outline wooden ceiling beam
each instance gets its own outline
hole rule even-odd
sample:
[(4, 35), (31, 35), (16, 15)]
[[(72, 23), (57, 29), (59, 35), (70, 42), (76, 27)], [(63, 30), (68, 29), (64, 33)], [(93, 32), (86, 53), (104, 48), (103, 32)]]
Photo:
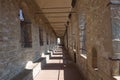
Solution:
[(58, 14), (65, 13), (63, 14), (71, 13), (75, 13), (77, 12), (65, 11), (63, 12), (41, 12), (43, 13), (39, 12), (36, 12), (36, 14)]
[(56, 29), (63, 28), (67, 28), (64, 26), (53, 26), (53, 28), (58, 28)]
[[(63, 23), (67, 23), (65, 22), (48, 22), (51, 24), (56, 24)], [(46, 24), (48, 23), (46, 22), (45, 22)]]
[(59, 18), (63, 17), (67, 17), (69, 16), (64, 16), (58, 15), (60, 16), (45, 16), (48, 18), (58, 18), (61, 17)]
[(69, 16), (52, 16), (50, 17), (50, 16), (46, 18), (67, 18)]
[(52, 28), (55, 30), (65, 30), (65, 28)]
[(71, 7), (46, 7), (44, 8), (40, 8), (43, 9), (71, 9)]
[(53, 29), (56, 31), (65, 31), (65, 29)]

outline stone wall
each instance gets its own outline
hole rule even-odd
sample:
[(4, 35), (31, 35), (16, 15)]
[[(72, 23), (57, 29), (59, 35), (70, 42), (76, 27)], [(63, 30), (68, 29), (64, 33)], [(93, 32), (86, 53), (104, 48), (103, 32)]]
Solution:
[[(74, 60), (74, 54), (71, 48), (72, 47), (74, 47), (70, 44), (75, 41), (72, 41), (76, 39), (76, 49), (77, 65), (82, 75), (84, 76), (85, 80), (113, 80), (112, 73), (112, 63), (110, 59), (109, 61), (109, 55), (110, 57), (113, 53), (112, 40), (112, 27), (111, 22), (110, 5), (110, 1), (108, 0), (77, 0), (77, 2), (75, 8), (72, 9), (73, 12), (76, 11), (76, 13), (72, 13), (72, 18), (70, 19), (71, 23), (70, 27), (69, 25), (69, 29), (68, 33), (70, 33), (69, 36), (69, 40), (68, 38), (69, 44), (69, 51), (71, 56)], [(85, 45), (86, 55), (83, 55), (80, 50), (80, 26), (82, 26), (84, 22), (80, 22), (83, 16), (85, 17), (85, 37)], [(97, 54), (97, 68), (94, 68), (93, 65), (93, 58), (95, 59), (93, 55), (94, 55), (94, 49)], [(78, 34), (73, 36), (75, 36), (73, 39), (71, 31), (74, 29), (72, 28), (76, 29), (75, 32), (75, 34)]]
[[(104, 1), (104, 0), (99, 1), (95, 1), (91, 0), (91, 2), (89, 2), (89, 6), (85, 9), (87, 9), (86, 12), (87, 16), (86, 17), (87, 22), (86, 27), (86, 38), (87, 42), (86, 42), (88, 54), (87, 67), (88, 65), (88, 80), (100, 80), (98, 79), (105, 80), (112, 80), (112, 73), (111, 75), (112, 70), (111, 67), (112, 69), (111, 60), (110, 62), (109, 57), (112, 53), (112, 49), (111, 30), (110, 11), (109, 0)], [(92, 57), (93, 59), (92, 52), (93, 54), (92, 49), (95, 48), (97, 52), (98, 59), (97, 63), (98, 67), (97, 66), (98, 70), (96, 72), (92, 66)], [(95, 77), (92, 77), (93, 76)]]
[[(20, 8), (17, 2), (19, 0), (13, 1), (15, 0), (0, 0), (0, 80), (9, 80), (14, 77), (14, 76), (18, 74), (23, 70), (24, 70), (27, 63), (27, 62), (32, 61), (34, 62), (40, 58), (42, 53), (44, 53), (46, 49), (50, 50), (48, 49), (50, 48), (46, 48), (49, 46), (53, 48), (55, 45), (55, 43), (47, 45), (45, 41), (46, 37), (46, 32), (52, 32), (51, 28), (48, 26), (44, 25), (42, 25), (42, 27), (46, 27), (50, 28), (50, 29), (44, 29), (44, 45), (41, 47), (39, 43), (39, 20), (37, 23), (33, 17), (34, 15), (31, 13), (28, 14), (33, 16), (30, 16), (31, 21), (32, 39), (32, 47), (30, 48), (25, 48), (21, 46), (21, 44), (20, 40), (21, 36), (19, 14), (19, 10)], [(31, 10), (30, 6), (28, 11), (32, 12), (32, 8)], [(54, 36), (53, 34), (52, 39), (55, 40), (55, 35)], [(49, 36), (51, 36), (50, 34)], [(54, 40), (53, 42), (55, 42)]]
[[(120, 12), (119, 14), (120, 10), (120, 5), (117, 4), (120, 4), (120, 1), (118, 0), (111, 0), (112, 4), (110, 5), (111, 13), (112, 27), (112, 34), (113, 48), (113, 52), (116, 56), (116, 54), (119, 55), (120, 53)], [(114, 64), (113, 67), (113, 75), (114, 75), (118, 76), (119, 74), (119, 68), (120, 70), (119, 65), (119, 61), (114, 61), (113, 64)]]

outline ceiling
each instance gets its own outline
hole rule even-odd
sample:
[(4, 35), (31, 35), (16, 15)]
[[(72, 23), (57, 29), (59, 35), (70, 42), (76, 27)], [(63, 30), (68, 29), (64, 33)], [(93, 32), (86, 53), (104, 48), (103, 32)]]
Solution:
[(112, 4), (120, 4), (120, 0), (110, 0)]
[(71, 11), (71, 7), (72, 9), (71, 4), (72, 0), (36, 0), (37, 3), (41, 9), (43, 13), (41, 14), (44, 14), (53, 28), (57, 36), (63, 36), (65, 32), (68, 19), (68, 16)]

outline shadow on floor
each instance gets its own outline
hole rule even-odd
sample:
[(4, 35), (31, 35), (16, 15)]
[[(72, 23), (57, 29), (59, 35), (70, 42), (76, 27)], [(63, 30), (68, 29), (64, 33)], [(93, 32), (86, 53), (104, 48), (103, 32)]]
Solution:
[[(12, 80), (84, 80), (86, 79), (83, 79), (79, 72), (79, 71), (76, 66), (74, 62), (74, 60), (73, 62), (67, 53), (67, 51), (63, 49), (59, 48), (55, 51), (56, 52), (51, 55), (49, 60), (47, 61), (49, 62), (43, 62), (47, 64), (44, 65), (44, 67), (39, 66), (42, 68), (41, 72), (39, 72), (35, 79), (33, 79), (33, 72), (35, 71), (29, 70), (25, 70), (25, 71), (20, 73), (19, 76), (14, 77)], [(41, 59), (35, 62), (33, 63), (37, 63), (44, 60), (45, 59)], [(28, 77), (24, 79), (22, 77)], [(36, 71), (38, 70), (36, 67)]]
[[(51, 56), (50, 61), (51, 59), (51, 63), (46, 63), (46, 64), (43, 69), (42, 67), (42, 70), (58, 70), (58, 74), (57, 72), (58, 75), (58, 78), (54, 80), (84, 80), (82, 79), (81, 78), (80, 74), (76, 66), (75, 65), (75, 64), (66, 53), (66, 51), (62, 51), (58, 50), (62, 48), (60, 48), (58, 49), (57, 49), (53, 55), (54, 57)], [(61, 56), (62, 54), (62, 58)], [(59, 53), (60, 52), (62, 53)]]
[(49, 59), (63, 59), (63, 57), (52, 57)]

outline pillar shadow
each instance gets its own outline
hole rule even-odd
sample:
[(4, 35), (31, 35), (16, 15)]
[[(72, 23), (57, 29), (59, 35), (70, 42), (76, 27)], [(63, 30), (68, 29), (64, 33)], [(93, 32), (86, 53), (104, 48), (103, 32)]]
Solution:
[[(82, 80), (84, 79), (81, 79), (81, 76), (77, 68), (74, 63), (70, 58), (66, 52), (67, 51), (62, 50), (64, 51), (61, 52), (65, 54), (61, 54), (60, 55), (64, 55), (61, 57), (57, 57), (59, 56), (55, 57), (55, 55), (59, 55), (59, 54), (58, 52), (57, 54), (57, 50), (53, 55), (54, 57), (51, 56), (50, 60), (61, 60), (59, 61), (63, 60), (64, 61), (57, 63), (59, 62), (55, 63), (46, 63), (46, 65), (41, 69), (44, 70), (58, 70), (58, 74), (57, 78), (58, 76), (57, 80), (61, 80), (61, 79), (62, 78), (62, 80)], [(63, 76), (64, 76), (64, 77), (60, 77)], [(62, 72), (63, 70), (63, 74)]]

